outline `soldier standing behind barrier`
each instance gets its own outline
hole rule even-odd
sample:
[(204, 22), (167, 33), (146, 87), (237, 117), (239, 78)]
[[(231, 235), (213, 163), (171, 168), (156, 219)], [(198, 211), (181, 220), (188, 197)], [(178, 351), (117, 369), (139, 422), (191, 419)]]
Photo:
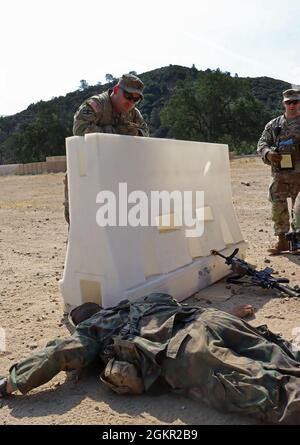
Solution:
[(289, 249), (288, 241), (286, 240), (285, 235), (290, 229), (290, 221), (287, 198), (292, 198), (292, 230), (300, 230), (300, 119), (300, 90), (289, 89), (283, 92), (283, 105), (285, 109), (284, 114), (274, 119), (267, 124), (258, 143), (257, 151), (261, 156), (264, 162), (272, 167), (272, 175), (273, 179), (269, 188), (269, 199), (272, 204), (272, 219), (274, 223), (274, 233), (278, 238), (277, 242), (268, 251), (272, 254), (277, 254)]
[[(148, 127), (141, 114), (135, 107), (143, 98), (144, 83), (136, 76), (131, 74), (124, 74), (119, 80), (118, 84), (111, 89), (101, 94), (93, 96), (83, 102), (74, 115), (73, 134), (77, 136), (82, 136), (88, 133), (106, 133), (137, 136), (149, 136)], [(64, 181), (65, 185), (65, 220), (70, 224), (69, 212), (68, 191), (67, 174)]]

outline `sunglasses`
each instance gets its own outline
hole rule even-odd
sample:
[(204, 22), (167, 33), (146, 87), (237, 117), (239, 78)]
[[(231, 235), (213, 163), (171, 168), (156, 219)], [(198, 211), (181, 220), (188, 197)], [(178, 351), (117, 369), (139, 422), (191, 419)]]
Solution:
[(285, 104), (290, 105), (294, 105), (299, 104), (300, 101), (298, 100), (288, 100), (290, 101), (286, 101)]
[(137, 103), (141, 101), (142, 100), (142, 96), (136, 97), (132, 95), (122, 88), (121, 87), (124, 97), (127, 98), (125, 99), (134, 103)]

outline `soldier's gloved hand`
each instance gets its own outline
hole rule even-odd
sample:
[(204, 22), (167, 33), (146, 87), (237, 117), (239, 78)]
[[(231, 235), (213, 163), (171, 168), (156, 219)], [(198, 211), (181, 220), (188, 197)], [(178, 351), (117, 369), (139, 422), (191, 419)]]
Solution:
[(122, 361), (118, 361), (113, 358), (108, 363), (100, 378), (103, 383), (114, 391), (120, 394), (139, 394), (143, 393), (145, 389), (142, 379), (139, 375), (138, 371), (135, 365), (127, 362)]
[(278, 165), (280, 162), (282, 158), (281, 154), (271, 151), (269, 151), (266, 156), (266, 158), (271, 164)]
[(103, 132), (106, 133), (111, 134), (115, 134), (115, 130), (113, 126), (111, 125), (106, 125), (104, 126), (103, 127)]
[(139, 134), (138, 128), (130, 126), (129, 128), (128, 126), (128, 133), (126, 134), (133, 136), (138, 136)]
[(116, 129), (117, 133), (123, 135), (125, 135), (138, 136), (139, 134), (138, 128), (135, 124), (131, 123), (127, 123), (129, 124), (118, 125)]

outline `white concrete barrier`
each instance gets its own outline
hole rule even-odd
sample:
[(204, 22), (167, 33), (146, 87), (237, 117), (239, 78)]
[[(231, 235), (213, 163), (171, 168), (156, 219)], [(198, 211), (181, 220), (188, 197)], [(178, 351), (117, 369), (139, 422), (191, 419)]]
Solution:
[[(228, 149), (226, 145), (102, 134), (89, 134), (83, 137), (71, 137), (67, 139), (67, 154), (70, 212), (71, 223), (63, 278), (60, 282), (60, 287), (67, 311), (83, 302), (94, 301), (104, 307), (112, 306), (125, 298), (133, 299), (151, 292), (161, 291), (169, 293), (180, 301), (228, 274), (229, 269), (220, 258), (209, 255), (212, 248), (230, 254), (237, 245), (243, 258), (246, 248), (233, 207), (232, 200)], [(183, 195), (186, 190), (193, 193), (192, 205), (194, 214), (204, 221), (204, 234), (199, 237), (186, 237), (186, 224), (177, 227), (161, 227), (161, 221), (156, 217), (156, 226), (140, 227), (125, 226), (119, 227), (100, 227), (95, 219), (103, 205), (95, 201), (100, 191), (113, 191), (118, 206), (120, 183), (127, 184), (128, 194), (135, 191), (143, 191), (149, 199), (152, 191), (178, 191)], [(204, 204), (198, 209), (195, 197), (197, 191), (204, 191)], [(176, 207), (172, 206), (168, 213), (178, 218)], [(124, 208), (127, 197), (120, 198), (120, 208)], [(157, 209), (157, 217), (167, 213)], [(135, 206), (128, 203), (128, 211)]]

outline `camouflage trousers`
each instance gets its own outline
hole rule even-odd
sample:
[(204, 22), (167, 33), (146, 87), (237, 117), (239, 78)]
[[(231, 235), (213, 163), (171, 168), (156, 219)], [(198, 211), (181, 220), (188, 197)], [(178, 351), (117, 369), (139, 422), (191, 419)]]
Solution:
[(47, 343), (45, 348), (35, 353), (16, 364), (11, 367), (10, 374), (12, 381), (14, 387), (18, 389), (21, 393), (25, 394), (29, 391), (49, 381), (61, 371), (81, 370), (98, 358), (100, 350), (100, 343), (93, 338), (80, 334), (76, 331), (69, 339), (56, 339)]
[(162, 361), (163, 374), (166, 381), (174, 391), (205, 403), (219, 410), (249, 415), (266, 422), (284, 424), (300, 424), (300, 350), (294, 352), (292, 344), (268, 330), (267, 326), (254, 327), (232, 315), (213, 309), (207, 309), (185, 327), (186, 335), (182, 336), (179, 331), (177, 343), (175, 334), (174, 345), (172, 339), (168, 347), (173, 352)]
[[(274, 224), (274, 233), (277, 237), (280, 234), (289, 232), (291, 224), (292, 229), (296, 230), (300, 230), (300, 172), (299, 175), (275, 175), (269, 187), (269, 200), (272, 205), (272, 220)], [(292, 209), (291, 222), (290, 218), (287, 199), (291, 197)]]

